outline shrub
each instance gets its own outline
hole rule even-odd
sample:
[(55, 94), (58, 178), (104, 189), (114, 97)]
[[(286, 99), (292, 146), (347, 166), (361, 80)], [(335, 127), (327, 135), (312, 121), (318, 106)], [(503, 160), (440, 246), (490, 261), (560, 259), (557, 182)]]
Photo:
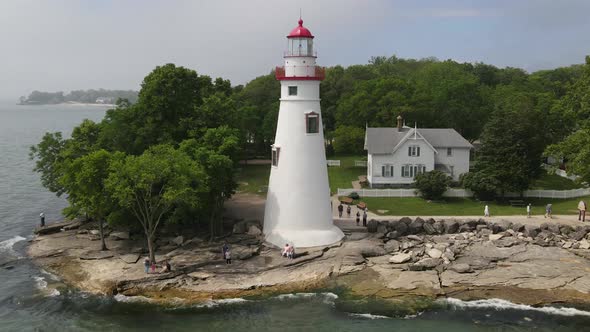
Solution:
[(354, 200), (358, 200), (360, 198), (359, 194), (355, 192), (352, 192), (347, 196), (353, 199)]
[(484, 172), (478, 171), (464, 174), (461, 176), (461, 180), (463, 187), (472, 191), (475, 198), (485, 201), (493, 200), (495, 198), (498, 191), (499, 183), (496, 179), (491, 176), (486, 175)]
[(451, 181), (450, 177), (443, 173), (435, 170), (416, 175), (414, 184), (420, 193), (420, 197), (421, 196), (426, 199), (440, 199), (444, 193), (447, 189)]

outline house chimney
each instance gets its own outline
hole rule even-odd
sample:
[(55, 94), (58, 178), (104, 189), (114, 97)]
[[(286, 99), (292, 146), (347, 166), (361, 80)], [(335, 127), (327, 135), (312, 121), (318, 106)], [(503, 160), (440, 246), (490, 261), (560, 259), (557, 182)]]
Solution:
[(398, 115), (397, 120), (397, 127), (398, 131), (402, 131), (402, 121), (403, 119), (401, 115)]

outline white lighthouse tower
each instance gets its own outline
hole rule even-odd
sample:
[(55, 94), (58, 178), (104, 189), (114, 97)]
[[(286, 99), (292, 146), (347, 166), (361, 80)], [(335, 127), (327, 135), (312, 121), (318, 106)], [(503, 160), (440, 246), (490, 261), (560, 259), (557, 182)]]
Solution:
[(285, 66), (276, 68), (276, 77), (281, 83), (281, 91), (280, 106), (275, 140), (272, 149), (272, 163), (264, 217), (264, 233), (267, 241), (279, 247), (289, 243), (299, 247), (308, 247), (326, 245), (339, 241), (344, 235), (340, 229), (333, 225), (324, 141), (319, 92), (320, 83), (325, 74), (324, 68), (316, 66), (316, 54), (313, 49), (313, 36), (300, 19), (299, 24), (288, 36), (288, 48), (284, 56)]

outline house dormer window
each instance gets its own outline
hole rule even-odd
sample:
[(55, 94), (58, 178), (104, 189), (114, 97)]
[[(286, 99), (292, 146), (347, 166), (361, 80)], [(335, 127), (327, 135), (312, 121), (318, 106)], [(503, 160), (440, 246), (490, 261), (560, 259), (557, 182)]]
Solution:
[(415, 145), (413, 146), (409, 146), (408, 149), (408, 156), (415, 157), (419, 157), (420, 155), (420, 146)]
[(280, 154), (280, 147), (274, 146), (272, 147), (271, 162), (273, 167), (278, 167), (279, 158)]
[(306, 129), (306, 133), (309, 134), (315, 134), (319, 133), (319, 114), (314, 112), (310, 112), (312, 113), (308, 113), (305, 115)]

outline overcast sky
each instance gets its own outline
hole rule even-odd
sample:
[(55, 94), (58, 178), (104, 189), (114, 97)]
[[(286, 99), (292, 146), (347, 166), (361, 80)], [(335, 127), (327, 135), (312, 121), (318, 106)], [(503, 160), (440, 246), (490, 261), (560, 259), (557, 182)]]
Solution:
[(314, 34), (319, 63), (328, 66), (336, 65), (365, 64), (371, 56), (382, 55), (415, 58), (433, 57), (472, 62), (480, 61), (502, 67), (507, 66), (520, 67), (530, 71), (582, 63), (585, 55), (590, 53), (590, 0), (509, 0), (505, 1), (379, 0), (307, 0), (295, 1), (223, 0), (205, 1), (105, 0), (53, 1), (0, 0), (0, 99), (17, 98), (34, 90), (51, 91), (96, 88), (119, 89), (138, 89), (143, 77), (156, 66), (170, 62), (194, 69), (200, 74), (230, 79), (235, 86), (269, 72), (273, 66), (281, 64), (286, 34), (296, 26), (301, 7), (305, 26)]

